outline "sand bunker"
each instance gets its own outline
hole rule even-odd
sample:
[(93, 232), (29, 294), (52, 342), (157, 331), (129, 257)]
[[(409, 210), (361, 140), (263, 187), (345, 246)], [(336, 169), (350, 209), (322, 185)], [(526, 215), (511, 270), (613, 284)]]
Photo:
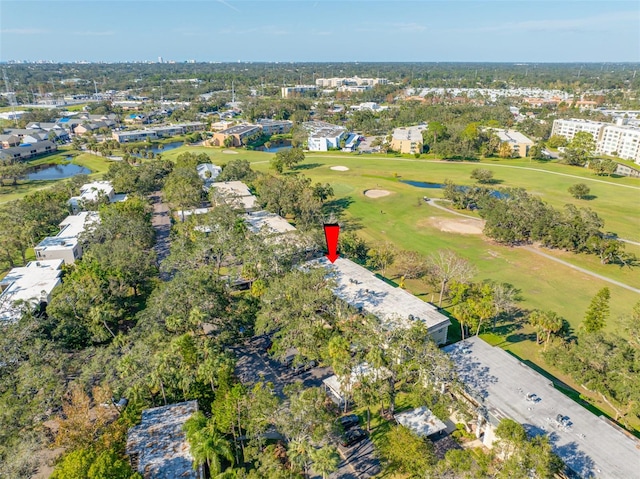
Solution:
[(238, 154), (238, 152), (230, 150), (223, 150), (222, 153), (227, 154), (234, 154), (234, 155)]
[(459, 218), (461, 219), (449, 219), (438, 217), (429, 217), (429, 223), (437, 228), (441, 231), (462, 234), (467, 234), (478, 235), (483, 233), (484, 221), (480, 220)]
[(348, 167), (342, 166), (333, 166), (329, 169), (336, 171), (348, 171), (349, 169)]
[(378, 189), (370, 189), (372, 190), (367, 190), (364, 192), (365, 196), (369, 197), (370, 198), (378, 198), (390, 195), (391, 193), (390, 191)]

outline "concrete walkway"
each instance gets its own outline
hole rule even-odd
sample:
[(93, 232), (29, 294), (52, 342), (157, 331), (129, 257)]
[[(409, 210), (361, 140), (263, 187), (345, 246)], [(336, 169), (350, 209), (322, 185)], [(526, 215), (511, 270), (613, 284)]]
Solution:
[[(155, 191), (150, 196), (153, 203), (153, 209), (152, 224), (156, 232), (156, 243), (154, 247), (157, 255), (157, 262), (159, 267), (170, 252), (170, 239), (171, 219), (168, 205), (162, 201), (161, 191)], [(161, 273), (160, 277), (164, 280), (170, 279), (166, 273)]]

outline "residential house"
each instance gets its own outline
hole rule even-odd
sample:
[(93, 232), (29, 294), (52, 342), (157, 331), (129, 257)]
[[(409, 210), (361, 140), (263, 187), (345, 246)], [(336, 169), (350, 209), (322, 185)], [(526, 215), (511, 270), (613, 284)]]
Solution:
[(20, 143), (20, 139), (21, 138), (16, 135), (10, 134), (0, 134), (0, 148), (9, 148), (18, 146)]
[(104, 198), (109, 203), (126, 200), (126, 195), (116, 194), (113, 187), (109, 181), (96, 181), (83, 185), (80, 189), (80, 196), (71, 197), (68, 202), (74, 212), (78, 212), (83, 208), (85, 204), (92, 204)]

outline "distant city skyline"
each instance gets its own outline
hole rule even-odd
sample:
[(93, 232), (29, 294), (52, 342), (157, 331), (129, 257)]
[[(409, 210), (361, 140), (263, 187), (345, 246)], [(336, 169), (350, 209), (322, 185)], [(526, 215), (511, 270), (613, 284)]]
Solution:
[(4, 1), (0, 5), (0, 61), (86, 61), (91, 62), (162, 61), (263, 62), (376, 62), (635, 62), (640, 61), (640, 3), (635, 1), (485, 1), (405, 1), (325, 0), (253, 1), (243, 0), (155, 1), (144, 0), (120, 1), (80, 0)]

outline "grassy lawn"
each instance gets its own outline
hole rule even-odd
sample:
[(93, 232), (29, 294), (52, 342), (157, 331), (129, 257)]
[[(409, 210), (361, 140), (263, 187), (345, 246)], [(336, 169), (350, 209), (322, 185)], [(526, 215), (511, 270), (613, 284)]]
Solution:
[[(107, 170), (111, 161), (89, 153), (76, 151), (68, 147), (62, 147), (56, 152), (49, 155), (43, 156), (28, 162), (28, 166), (37, 166), (42, 165), (67, 163), (69, 154), (73, 157), (71, 162), (85, 167), (91, 170), (90, 178), (95, 179), (100, 179)], [(15, 186), (9, 185), (0, 187), (0, 203), (16, 200), (34, 191), (49, 187), (57, 182), (62, 180), (39, 180), (35, 181), (26, 180), (18, 182)]]

